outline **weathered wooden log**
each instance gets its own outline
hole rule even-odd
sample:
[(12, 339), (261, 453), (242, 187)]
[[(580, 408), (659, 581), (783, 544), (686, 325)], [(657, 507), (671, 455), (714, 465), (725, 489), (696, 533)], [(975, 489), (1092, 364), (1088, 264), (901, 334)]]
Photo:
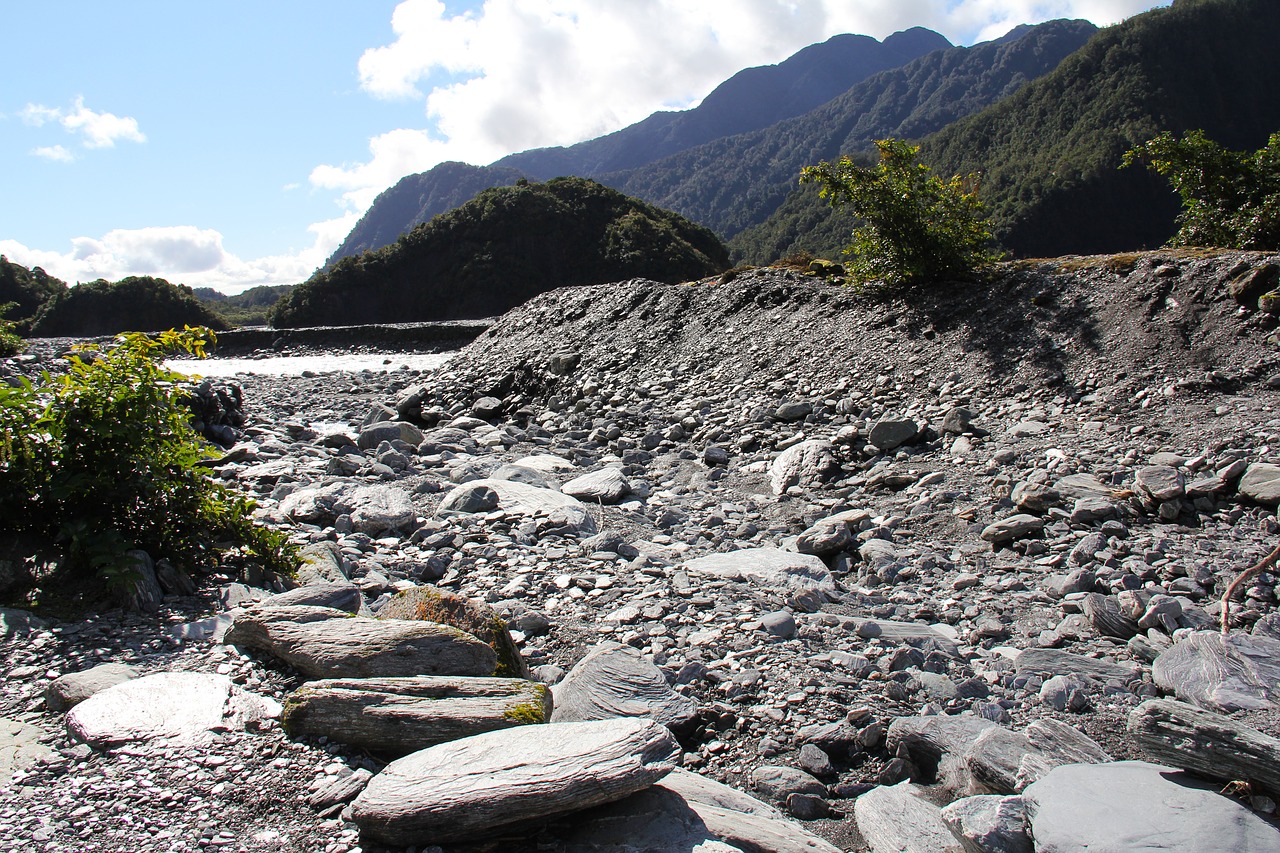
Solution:
[(1129, 714), (1128, 729), (1140, 749), (1157, 761), (1225, 781), (1250, 780), (1262, 785), (1274, 794), (1280, 795), (1280, 740), (1221, 715), (1175, 700), (1155, 699), (1144, 702)]
[(546, 722), (552, 714), (551, 691), (544, 685), (523, 679), (442, 677), (418, 677), (363, 679), (337, 679), (308, 682), (293, 692), (285, 702), (283, 725), (290, 735), (324, 736), (335, 741), (394, 755), (403, 755), (433, 745), (517, 725)]
[(224, 638), (226, 643), (265, 651), (312, 678), (363, 678), (432, 675), (492, 676), (497, 665), (493, 650), (474, 637), (454, 628), (423, 621), (385, 620), (359, 617), (331, 608), (303, 606), (257, 607), (238, 616)]

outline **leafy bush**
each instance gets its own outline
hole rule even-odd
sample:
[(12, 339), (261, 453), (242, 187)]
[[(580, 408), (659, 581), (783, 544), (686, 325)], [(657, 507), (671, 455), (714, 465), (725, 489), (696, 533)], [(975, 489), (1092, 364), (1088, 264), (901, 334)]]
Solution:
[(980, 200), (960, 176), (945, 180), (933, 174), (929, 167), (915, 161), (919, 148), (897, 139), (876, 140), (880, 161), (873, 167), (859, 167), (848, 156), (833, 164), (826, 162), (804, 168), (800, 181), (820, 183), (821, 194), (834, 207), (847, 206), (860, 221), (846, 254), (853, 256), (847, 270), (861, 283), (880, 280), (891, 287), (961, 276), (998, 259)]
[(24, 346), (22, 339), (14, 332), (18, 324), (3, 317), (17, 307), (17, 303), (10, 302), (0, 305), (0, 356), (10, 356), (21, 352)]
[(208, 453), (189, 425), (189, 412), (183, 404), (182, 376), (163, 368), (160, 359), (177, 351), (202, 356), (210, 330), (189, 328), (155, 335), (125, 334), (106, 345), (81, 345), (69, 358), (67, 373), (55, 377), (45, 373), (36, 384), (26, 380), (18, 387), (0, 386), (0, 531), (33, 534), (58, 542), (64, 551), (63, 569), (73, 578), (99, 577), (115, 587), (128, 586), (135, 578), (125, 552), (136, 547), (188, 569), (209, 568), (211, 561), (236, 547), (267, 571), (291, 573), (295, 555), (283, 534), (252, 523), (253, 501), (211, 480), (198, 466)]
[(1267, 144), (1256, 152), (1231, 151), (1209, 139), (1202, 130), (1187, 131), (1180, 140), (1168, 131), (1127, 152), (1122, 162), (1124, 166), (1143, 163), (1170, 181), (1181, 199), (1182, 210), (1178, 218), (1179, 229), (1169, 243), (1176, 246), (1203, 246), (1259, 250), (1280, 248), (1280, 133), (1271, 135)]

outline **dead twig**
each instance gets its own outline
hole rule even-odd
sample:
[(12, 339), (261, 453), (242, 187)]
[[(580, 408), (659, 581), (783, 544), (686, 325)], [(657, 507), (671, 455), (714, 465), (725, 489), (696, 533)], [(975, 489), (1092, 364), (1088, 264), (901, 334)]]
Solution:
[(1278, 546), (1258, 563), (1245, 571), (1229, 584), (1223, 595), (1221, 603), (1221, 631), (1224, 636), (1229, 633), (1230, 615), (1230, 601), (1236, 590), (1243, 585), (1274, 565), (1280, 558), (1280, 546)]

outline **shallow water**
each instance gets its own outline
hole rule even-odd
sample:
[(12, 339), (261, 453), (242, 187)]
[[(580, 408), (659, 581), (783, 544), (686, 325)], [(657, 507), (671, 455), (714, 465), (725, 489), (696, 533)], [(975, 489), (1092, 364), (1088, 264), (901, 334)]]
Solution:
[(251, 374), (275, 376), (298, 375), (305, 373), (321, 374), (338, 372), (383, 371), (406, 369), (431, 370), (447, 362), (453, 353), (338, 353), (297, 356), (276, 356), (264, 358), (232, 358), (216, 357), (204, 359), (172, 359), (164, 362), (169, 368), (191, 376), (220, 377)]

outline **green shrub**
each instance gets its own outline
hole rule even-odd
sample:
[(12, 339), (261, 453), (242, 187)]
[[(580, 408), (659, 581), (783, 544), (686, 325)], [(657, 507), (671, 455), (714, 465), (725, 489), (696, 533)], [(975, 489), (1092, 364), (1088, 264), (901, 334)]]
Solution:
[(0, 357), (16, 355), (24, 349), (24, 341), (14, 332), (18, 324), (3, 317), (18, 306), (16, 302), (10, 302), (0, 305)]
[(189, 424), (190, 413), (183, 404), (182, 376), (163, 367), (160, 359), (178, 352), (203, 356), (210, 330), (189, 328), (155, 335), (125, 334), (106, 345), (83, 344), (71, 355), (65, 375), (43, 374), (36, 384), (26, 380), (18, 387), (0, 387), (0, 530), (39, 535), (58, 542), (64, 553), (63, 570), (73, 578), (98, 578), (120, 588), (136, 579), (124, 552), (137, 547), (186, 569), (212, 568), (213, 562), (234, 549), (269, 572), (291, 573), (296, 562), (294, 551), (283, 534), (252, 523), (253, 501), (210, 479), (199, 465), (209, 453)]
[(1178, 139), (1168, 131), (1125, 153), (1122, 166), (1143, 163), (1170, 181), (1183, 203), (1178, 219), (1179, 230), (1168, 244), (1176, 246), (1196, 246), (1264, 250), (1280, 249), (1280, 133), (1271, 135), (1267, 144), (1255, 153), (1230, 151), (1210, 139), (1200, 130), (1191, 130)]
[(848, 207), (861, 223), (854, 231), (852, 244), (844, 250), (852, 258), (846, 269), (858, 283), (881, 281), (892, 287), (964, 276), (1000, 257), (992, 247), (991, 230), (976, 194), (960, 176), (945, 180), (933, 174), (928, 166), (915, 162), (919, 148), (897, 139), (876, 140), (880, 161), (872, 167), (861, 167), (845, 156), (834, 164), (826, 162), (804, 168), (800, 181), (821, 184), (820, 194), (834, 207)]

